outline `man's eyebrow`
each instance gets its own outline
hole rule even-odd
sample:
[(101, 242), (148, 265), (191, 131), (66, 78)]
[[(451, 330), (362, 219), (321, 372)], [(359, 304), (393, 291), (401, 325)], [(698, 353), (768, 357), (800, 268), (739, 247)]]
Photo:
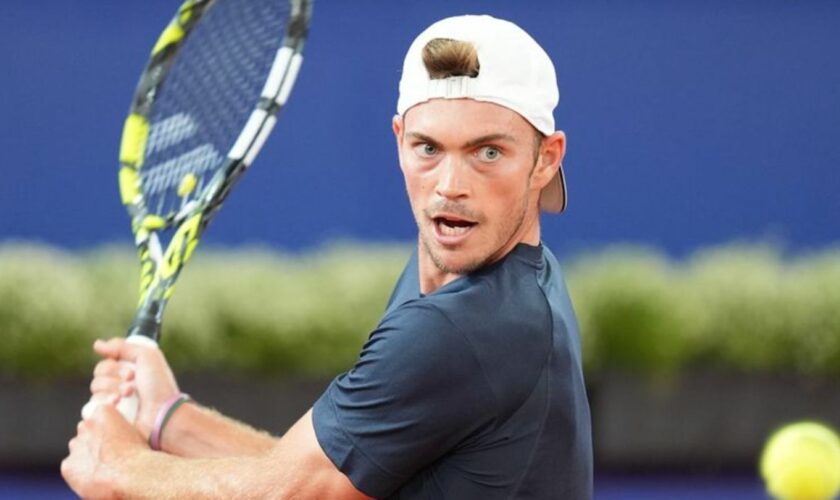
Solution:
[(471, 148), (483, 144), (497, 142), (501, 141), (510, 142), (515, 144), (518, 141), (512, 136), (507, 134), (499, 133), (495, 133), (482, 136), (471, 140), (464, 144), (464, 148)]
[(440, 143), (431, 137), (426, 135), (419, 132), (406, 132), (405, 137), (410, 139), (422, 141), (422, 142), (437, 146)]
[[(465, 148), (471, 148), (483, 144), (502, 141), (516, 143), (516, 139), (512, 136), (508, 134), (499, 133), (495, 133), (478, 137), (467, 142), (462, 146)], [(433, 145), (437, 145), (440, 143), (431, 137), (419, 132), (406, 132), (405, 136), (408, 138), (418, 140)]]

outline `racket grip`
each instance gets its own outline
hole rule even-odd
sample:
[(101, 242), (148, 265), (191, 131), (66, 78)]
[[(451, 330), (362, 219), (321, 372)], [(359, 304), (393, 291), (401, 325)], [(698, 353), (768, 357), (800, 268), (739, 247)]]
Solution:
[[(135, 422), (139, 406), (139, 399), (136, 392), (129, 397), (121, 397), (116, 407), (126, 420), (132, 424)], [(127, 338), (127, 342), (144, 346), (158, 348), (157, 342), (151, 338), (141, 335), (132, 335)], [(91, 398), (84, 406), (81, 413), (83, 419), (90, 419), (98, 407), (102, 403)], [(129, 366), (133, 364), (125, 361), (120, 361)]]

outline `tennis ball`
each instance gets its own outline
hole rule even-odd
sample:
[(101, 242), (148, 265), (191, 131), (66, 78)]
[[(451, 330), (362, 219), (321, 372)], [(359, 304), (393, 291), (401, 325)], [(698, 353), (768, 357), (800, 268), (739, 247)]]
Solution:
[(829, 500), (835, 498), (840, 490), (840, 439), (835, 432), (826, 426), (815, 422), (800, 422), (785, 426), (775, 432), (768, 440), (762, 453), (760, 467), (768, 492), (775, 498), (785, 500)]
[(180, 197), (184, 197), (191, 193), (195, 188), (197, 181), (196, 177), (193, 173), (188, 173), (182, 178), (178, 188), (177, 192)]

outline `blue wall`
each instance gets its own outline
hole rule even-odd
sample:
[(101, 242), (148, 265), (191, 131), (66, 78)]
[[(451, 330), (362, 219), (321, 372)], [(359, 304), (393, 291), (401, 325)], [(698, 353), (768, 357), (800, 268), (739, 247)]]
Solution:
[[(555, 117), (571, 142), (566, 164), (570, 193), (569, 212), (544, 220), (544, 239), (565, 252), (616, 241), (645, 242), (679, 254), (696, 247), (741, 238), (778, 240), (800, 250), (838, 242), (840, 189), (840, 2), (745, 0), (693, 2), (662, 0), (615, 2), (432, 0), (423, 2), (318, 0), (304, 69), (273, 138), (210, 229), (205, 240), (218, 244), (265, 242), (284, 248), (306, 248), (333, 239), (410, 240), (415, 232), (401, 182), (390, 129), (402, 56), (414, 35), (435, 19), (458, 13), (485, 12), (513, 20), (529, 30), (556, 60), (562, 99)], [(5, 0), (0, 8), (0, 144), (4, 153), (0, 183), (0, 240), (33, 239), (73, 247), (129, 240), (128, 221), (117, 199), (116, 158), (120, 128), (134, 84), (153, 40), (179, 1)]]

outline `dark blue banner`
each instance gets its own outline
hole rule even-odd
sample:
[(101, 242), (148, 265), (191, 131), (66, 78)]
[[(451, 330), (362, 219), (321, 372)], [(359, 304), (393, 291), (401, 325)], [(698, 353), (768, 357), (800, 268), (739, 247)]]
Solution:
[[(413, 37), (433, 20), (450, 15), (483, 12), (512, 20), (528, 30), (548, 51), (556, 63), (561, 92), (557, 123), (570, 137), (566, 168), (570, 193), (570, 207), (562, 217), (544, 217), (544, 239), (562, 252), (618, 241), (651, 244), (675, 253), (734, 239), (772, 240), (801, 250), (836, 242), (840, 233), (840, 80), (840, 3), (824, 1), (596, 2), (544, 1), (433, 1), (415, 2), (318, 0), (303, 70), (273, 137), (212, 226), (205, 241), (218, 244), (265, 242), (282, 248), (305, 248), (336, 239), (411, 240), (415, 232), (398, 167), (390, 121), (395, 109), (402, 57)], [(73, 247), (130, 239), (130, 229), (117, 194), (117, 151), (122, 124), (136, 80), (155, 39), (179, 1), (97, 2), (78, 0), (12, 1), (0, 6), (0, 141), (4, 153), (0, 181), (0, 240), (33, 239)]]

